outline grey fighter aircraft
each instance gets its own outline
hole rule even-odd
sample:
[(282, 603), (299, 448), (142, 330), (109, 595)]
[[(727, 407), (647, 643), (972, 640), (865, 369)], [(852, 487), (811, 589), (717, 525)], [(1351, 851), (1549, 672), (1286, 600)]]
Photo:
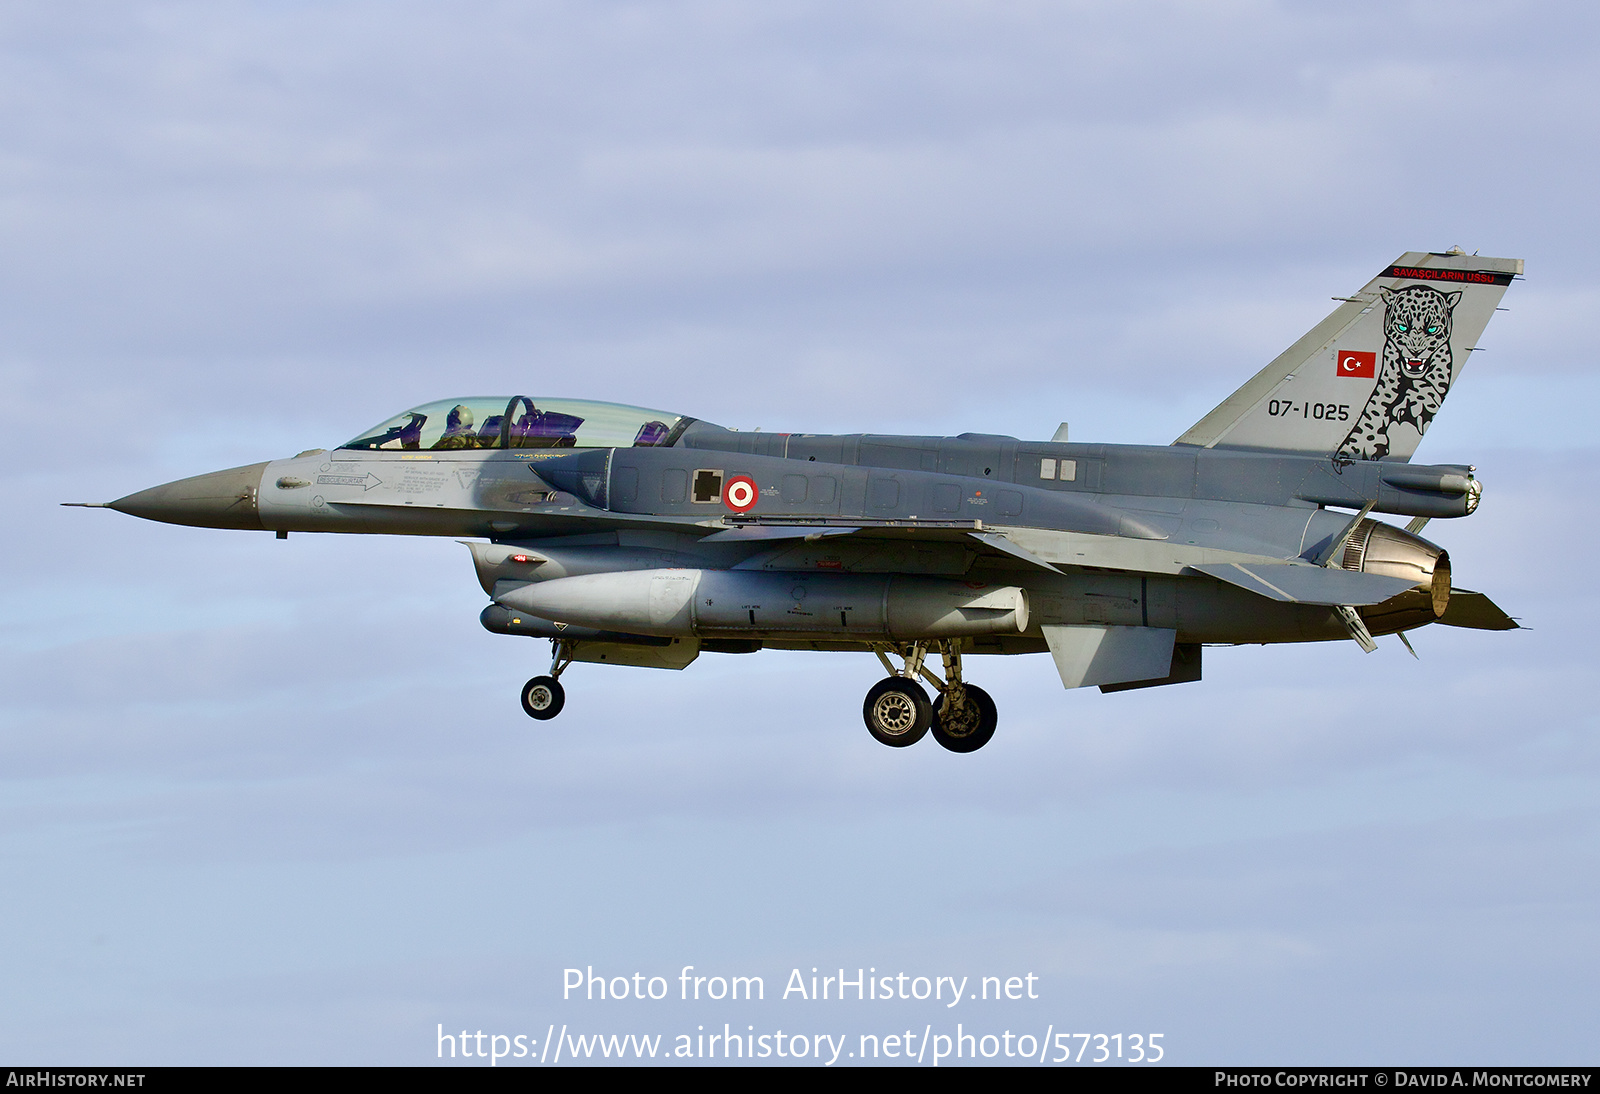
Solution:
[[(123, 513), (174, 524), (277, 532), (351, 532), (465, 537), (488, 603), (480, 619), (490, 632), (550, 640), (551, 668), (523, 685), (522, 706), (533, 719), (551, 719), (564, 707), (563, 670), (574, 661), (683, 669), (701, 653), (750, 653), (764, 648), (875, 653), (888, 674), (866, 694), (863, 717), (873, 738), (899, 748), (932, 734), (945, 749), (970, 753), (991, 740), (998, 719), (992, 698), (963, 675), (966, 654), (1049, 653), (1064, 685), (1112, 692), (1200, 680), (1204, 646), (1353, 639), (1370, 653), (1375, 637), (1435, 624), (1500, 631), (1518, 626), (1483, 594), (1454, 588), (1448, 553), (1418, 534), (1429, 519), (1471, 515), (1482, 493), (1473, 466), (1409, 462), (1522, 262), (1454, 252), (1403, 254), (1168, 447), (1068, 442), (1065, 425), (1048, 442), (969, 432), (953, 437), (737, 432), (680, 414), (609, 403), (524, 395), (444, 399), (407, 410), (338, 447), (171, 482), (104, 504)], [(1405, 529), (1371, 519), (1372, 512), (1413, 517)]]

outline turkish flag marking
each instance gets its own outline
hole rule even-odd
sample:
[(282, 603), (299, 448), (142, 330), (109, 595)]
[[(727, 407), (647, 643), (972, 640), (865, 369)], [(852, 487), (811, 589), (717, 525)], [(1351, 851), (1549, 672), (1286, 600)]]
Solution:
[(1376, 352), (1369, 352), (1344, 350), (1338, 352), (1338, 361), (1337, 374), (1342, 377), (1361, 378), (1376, 378)]

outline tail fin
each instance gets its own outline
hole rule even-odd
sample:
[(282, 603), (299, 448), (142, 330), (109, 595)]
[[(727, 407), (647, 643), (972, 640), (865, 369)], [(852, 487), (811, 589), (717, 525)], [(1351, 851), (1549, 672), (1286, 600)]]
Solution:
[(1471, 256), (1455, 251), (1446, 254), (1408, 252), (1348, 299), (1331, 314), (1173, 443), (1206, 447), (1251, 448), (1344, 455), (1356, 459), (1410, 459), (1511, 281), (1524, 270), (1522, 260)]

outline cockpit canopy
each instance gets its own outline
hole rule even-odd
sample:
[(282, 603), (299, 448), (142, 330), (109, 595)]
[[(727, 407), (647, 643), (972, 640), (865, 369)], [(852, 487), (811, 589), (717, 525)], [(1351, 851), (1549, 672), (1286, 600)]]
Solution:
[(345, 449), (425, 450), (517, 448), (599, 448), (671, 446), (694, 419), (662, 411), (605, 402), (561, 399), (537, 399), (521, 395), (513, 397), (475, 397), (435, 402), (411, 409), (365, 432), (340, 447)]

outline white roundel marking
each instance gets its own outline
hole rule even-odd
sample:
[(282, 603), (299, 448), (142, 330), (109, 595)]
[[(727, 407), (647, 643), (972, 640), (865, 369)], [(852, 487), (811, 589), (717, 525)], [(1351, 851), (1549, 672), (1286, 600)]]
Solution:
[(759, 490), (753, 480), (745, 476), (737, 476), (730, 479), (724, 484), (723, 495), (724, 502), (731, 510), (741, 513), (746, 512), (755, 505), (759, 497)]

